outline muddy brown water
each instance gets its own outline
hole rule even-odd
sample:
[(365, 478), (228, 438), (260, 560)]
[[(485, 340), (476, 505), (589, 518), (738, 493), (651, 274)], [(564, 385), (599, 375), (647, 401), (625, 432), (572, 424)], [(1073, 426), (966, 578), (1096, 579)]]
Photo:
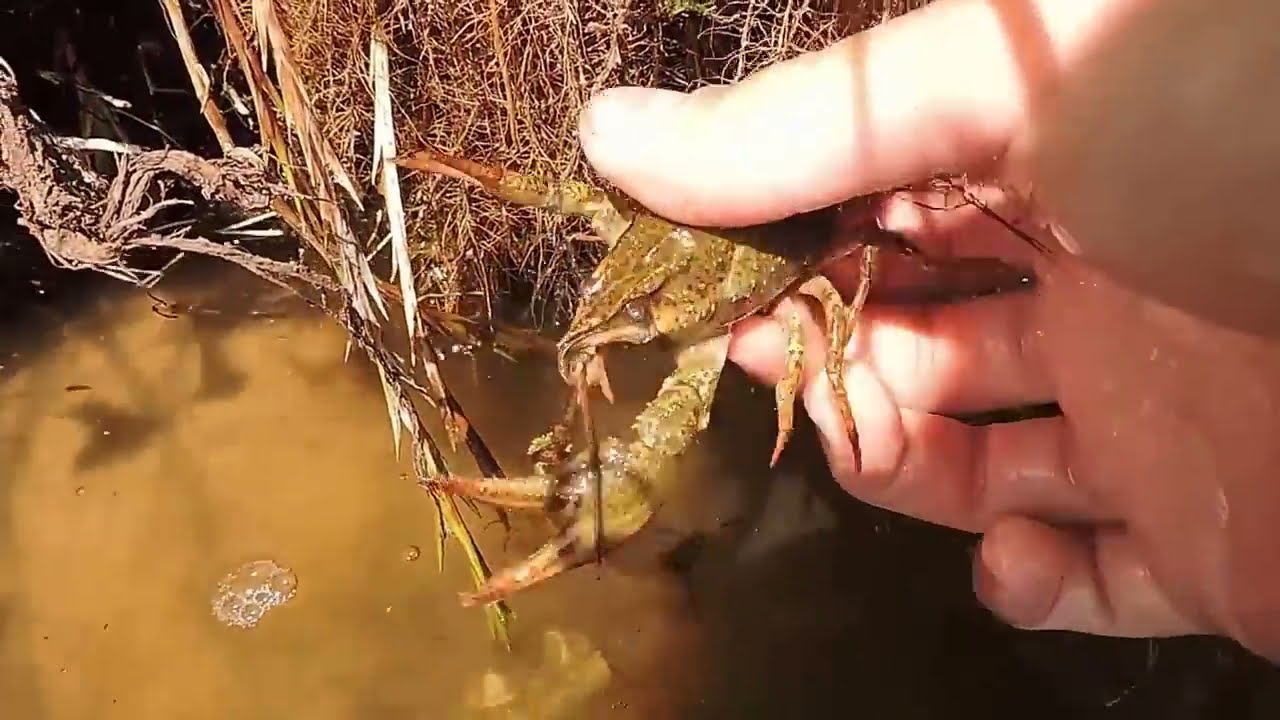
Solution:
[[(345, 336), (333, 323), (236, 271), (202, 269), (161, 285), (156, 295), (205, 309), (176, 319), (160, 318), (145, 293), (107, 283), (70, 300), (21, 303), (0, 328), (0, 717), (36, 720), (71, 718), (642, 718), (850, 717), (871, 718), (1144, 718), (1277, 717), (1280, 689), (1275, 672), (1225, 643), (1196, 639), (1145, 642), (1017, 632), (1003, 627), (974, 603), (968, 586), (970, 537), (915, 523), (848, 499), (830, 482), (808, 427), (803, 425), (779, 469), (766, 470), (773, 429), (772, 396), (731, 370), (722, 384), (712, 426), (683, 463), (684, 488), (645, 536), (600, 568), (586, 567), (514, 598), (513, 653), (494, 647), (479, 611), (460, 608), (455, 594), (470, 583), (459, 551), (448, 546), (443, 573), (436, 566), (434, 509), (394, 457), (377, 377), (364, 359), (343, 360)], [(522, 449), (556, 414), (562, 391), (550, 362), (458, 355), (444, 368), (462, 403), (508, 473), (527, 470)], [(227, 628), (212, 616), (209, 599), (219, 578), (243, 562), (269, 557), (297, 574), (297, 594), (250, 629)], [(652, 393), (668, 358), (635, 351), (610, 362), (619, 403), (602, 411), (601, 423), (618, 429)], [(512, 563), (537, 545), (550, 528), (538, 517), (517, 516), (510, 535), (487, 514), (471, 522), (491, 564)], [(474, 707), (487, 675), (504, 678), (512, 703), (483, 713)], [(578, 654), (564, 662), (544, 654), (549, 632)]]

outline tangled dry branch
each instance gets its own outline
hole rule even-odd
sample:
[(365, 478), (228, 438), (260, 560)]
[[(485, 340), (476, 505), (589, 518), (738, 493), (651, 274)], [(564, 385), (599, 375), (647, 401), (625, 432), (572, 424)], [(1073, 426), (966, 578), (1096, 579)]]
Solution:
[(139, 250), (161, 248), (215, 256), (235, 263), (273, 283), (306, 295), (314, 290), (335, 290), (331, 281), (296, 262), (278, 261), (191, 233), (194, 222), (161, 223), (168, 209), (194, 204), (182, 195), (191, 194), (212, 206), (222, 204), (246, 211), (266, 210), (271, 186), (263, 176), (260, 163), (249, 153), (211, 161), (181, 150), (148, 151), (122, 155), (118, 174), (110, 180), (99, 175), (80, 154), (58, 142), (59, 138), (26, 110), (19, 97), (15, 79), (0, 72), (0, 186), (16, 193), (20, 222), (32, 234), (55, 264), (72, 269), (93, 269), (145, 286), (160, 275), (127, 261), (129, 255)]

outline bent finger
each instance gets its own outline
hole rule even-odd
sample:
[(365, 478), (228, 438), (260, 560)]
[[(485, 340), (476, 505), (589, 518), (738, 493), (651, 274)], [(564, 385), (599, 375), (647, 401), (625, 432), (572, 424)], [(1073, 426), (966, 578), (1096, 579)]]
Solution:
[(1060, 416), (1007, 423), (975, 426), (942, 416), (908, 410), (887, 413), (884, 398), (867, 391), (868, 382), (847, 382), (860, 448), (856, 461), (849, 439), (842, 431), (830, 389), (821, 383), (805, 393), (805, 406), (816, 427), (835, 480), (852, 495), (865, 502), (936, 524), (972, 532), (985, 532), (996, 518), (1013, 513), (1059, 522), (1105, 522), (1113, 519), (1086, 490), (1072, 483), (1063, 447), (1064, 421)]
[(1101, 529), (1087, 535), (1057, 528), (1023, 517), (1004, 518), (988, 530), (974, 559), (974, 588), (981, 602), (1009, 624), (1026, 629), (1063, 630), (1124, 637), (1153, 637), (1204, 633), (1210, 630), (1174, 606), (1148, 569), (1133, 538), (1120, 529)]
[[(882, 253), (872, 292), (873, 302), (910, 303), (947, 302), (1003, 291), (1030, 288), (1036, 276), (1053, 268), (1049, 260), (1058, 242), (1026, 196), (992, 184), (971, 185), (896, 192), (875, 206), (876, 221), (881, 227), (902, 235), (919, 254)], [(846, 260), (830, 264), (822, 269), (843, 292), (852, 293), (859, 279), (858, 263)], [(865, 231), (866, 216), (841, 212), (837, 232), (850, 234)]]
[[(994, 518), (1012, 511), (1063, 520), (1102, 520), (1088, 495), (1069, 480), (1064, 453), (1064, 429), (1061, 418), (976, 427), (939, 415), (901, 407), (883, 381), (867, 365), (855, 362), (846, 369), (845, 381), (856, 429), (858, 452), (853, 447), (824, 368), (825, 338), (812, 318), (814, 311), (806, 302), (792, 304), (801, 315), (805, 338), (805, 363), (802, 382), (803, 405), (814, 423), (834, 476), (851, 494), (866, 502), (938, 524), (980, 532)], [(756, 320), (756, 327), (734, 337), (730, 356), (757, 377), (776, 383), (781, 371), (763, 374), (760, 362), (754, 368), (749, 346), (753, 334), (769, 329), (768, 320)]]
[[(909, 307), (867, 307), (847, 354), (876, 378), (895, 407), (923, 412), (959, 415), (1052, 402), (1057, 395), (1045, 361), (1044, 335), (1038, 328), (1037, 298), (1029, 293), (1009, 293), (956, 304)], [(782, 376), (786, 341), (784, 327), (772, 318), (745, 319), (735, 330), (728, 357), (761, 382), (776, 383)], [(813, 316), (803, 316), (809, 331), (823, 335)]]

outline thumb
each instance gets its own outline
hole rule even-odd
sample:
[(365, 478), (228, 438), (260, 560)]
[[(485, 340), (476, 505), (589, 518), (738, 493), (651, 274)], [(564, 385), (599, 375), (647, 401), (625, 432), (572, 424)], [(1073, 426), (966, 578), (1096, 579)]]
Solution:
[(1151, 637), (1207, 633), (1211, 630), (1176, 609), (1143, 562), (1131, 537), (1122, 531), (1097, 530), (1088, 536), (1052, 527), (1027, 518), (1013, 517), (997, 521), (985, 534), (974, 561), (975, 590), (980, 600), (1007, 623), (1024, 629), (1063, 630), (1102, 635), (1130, 637)]
[(765, 222), (830, 205), (855, 196), (919, 180), (936, 173), (977, 171), (1000, 156), (1026, 118), (1028, 98), (1039, 96), (1114, 8), (1135, 0), (942, 0), (851, 37), (827, 48), (773, 65), (734, 85), (704, 88), (689, 94), (633, 87), (612, 88), (594, 97), (580, 118), (580, 139), (588, 160), (603, 176), (655, 212), (681, 222), (708, 225), (741, 225)]

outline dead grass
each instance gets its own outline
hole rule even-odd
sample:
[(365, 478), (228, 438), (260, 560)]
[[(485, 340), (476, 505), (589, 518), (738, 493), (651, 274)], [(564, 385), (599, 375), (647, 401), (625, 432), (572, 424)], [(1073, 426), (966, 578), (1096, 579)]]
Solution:
[[(361, 0), (274, 3), (322, 135), (352, 177), (371, 177), (374, 104), (369, 72), (369, 47), (375, 33), (387, 39), (396, 142), (404, 153), (424, 145), (528, 173), (595, 179), (577, 146), (576, 125), (580, 110), (593, 92), (616, 84), (634, 84), (684, 90), (737, 80), (762, 66), (827, 44), (855, 30), (924, 3), (920, 0), (560, 0), (475, 0), (462, 3)], [(486, 309), (513, 291), (554, 312), (569, 308), (579, 279), (598, 258), (598, 247), (571, 240), (586, 229), (580, 221), (508, 206), (451, 182), (416, 176), (402, 186), (418, 294), (443, 310), (456, 311), (465, 298), (482, 298)], [(241, 19), (250, 20), (256, 0), (237, 0)]]

